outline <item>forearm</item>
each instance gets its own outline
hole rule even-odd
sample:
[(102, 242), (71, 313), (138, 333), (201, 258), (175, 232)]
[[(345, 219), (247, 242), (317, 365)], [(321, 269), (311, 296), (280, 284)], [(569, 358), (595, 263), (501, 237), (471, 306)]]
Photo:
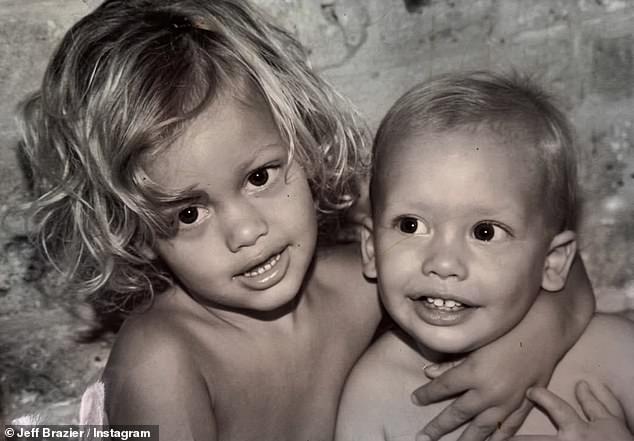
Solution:
[(529, 311), (524, 319), (518, 326), (523, 326), (535, 330), (547, 341), (553, 341), (552, 337), (557, 335), (556, 341), (560, 341), (560, 346), (552, 348), (558, 353), (558, 360), (572, 347), (584, 330), (594, 312), (595, 302), (593, 291), (581, 258), (577, 254), (566, 284), (562, 292), (554, 293), (541, 292), (533, 306)]

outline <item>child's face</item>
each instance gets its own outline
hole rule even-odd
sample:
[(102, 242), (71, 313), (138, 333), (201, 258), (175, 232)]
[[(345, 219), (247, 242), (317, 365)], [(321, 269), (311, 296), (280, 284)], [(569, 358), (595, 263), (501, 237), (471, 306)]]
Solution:
[(202, 193), (201, 199), (177, 209), (173, 215), (179, 223), (179, 231), (175, 237), (159, 241), (157, 250), (187, 292), (201, 303), (258, 311), (269, 311), (284, 305), (296, 296), (312, 259), (317, 235), (316, 215), (307, 178), (302, 168), (295, 162), (287, 163), (287, 148), (280, 138), (268, 109), (262, 104), (247, 105), (228, 96), (217, 99), (210, 108), (194, 121), (175, 145), (155, 159), (148, 172), (163, 188), (180, 189), (192, 187)]
[(381, 165), (375, 202), (372, 250), (376, 258), (366, 265), (366, 272), (377, 272), (383, 303), (397, 323), (412, 336), (434, 350), (453, 353), (472, 350), (493, 340), (516, 325), (529, 309), (538, 293), (549, 243), (541, 203), (540, 178), (527, 164), (527, 155), (521, 152), (522, 146), (509, 146), (484, 131), (459, 131), (429, 136), (411, 136), (391, 146), (386, 163)]

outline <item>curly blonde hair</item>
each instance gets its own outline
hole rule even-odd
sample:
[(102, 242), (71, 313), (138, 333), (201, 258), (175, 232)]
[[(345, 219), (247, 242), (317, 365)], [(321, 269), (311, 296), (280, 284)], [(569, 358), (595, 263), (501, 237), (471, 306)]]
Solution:
[(187, 189), (171, 193), (152, 182), (143, 170), (145, 159), (169, 147), (192, 120), (224, 90), (248, 83), (266, 101), (282, 138), (288, 144), (290, 158), (294, 158), (305, 168), (317, 207), (321, 239), (331, 234), (342, 213), (356, 201), (367, 164), (366, 133), (351, 106), (309, 68), (301, 46), (293, 37), (243, 0), (109, 0), (74, 25), (66, 34), (47, 67), (41, 89), (21, 104), (22, 152), (30, 168), (38, 198), (28, 206), (37, 239), (48, 259), (63, 272), (71, 286), (97, 303), (129, 311), (173, 283), (168, 269), (160, 262), (146, 258), (142, 249), (174, 234), (173, 220), (163, 216), (165, 205), (187, 195)]

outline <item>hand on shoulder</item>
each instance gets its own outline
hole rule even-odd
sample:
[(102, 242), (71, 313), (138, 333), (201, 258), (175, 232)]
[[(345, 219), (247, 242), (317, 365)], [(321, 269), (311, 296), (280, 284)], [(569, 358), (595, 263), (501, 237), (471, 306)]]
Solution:
[[(583, 410), (585, 419), (580, 416), (571, 405), (550, 391), (544, 388), (536, 388), (528, 392), (529, 398), (543, 409), (557, 426), (558, 431), (557, 435), (550, 436), (544, 435), (528, 435), (513, 437), (512, 441), (593, 441), (597, 440), (606, 441), (634, 441), (634, 435), (627, 428), (622, 412), (612, 411), (607, 404), (602, 401), (588, 383), (581, 381), (576, 388), (576, 396)], [(616, 400), (615, 396), (609, 395), (610, 400)]]

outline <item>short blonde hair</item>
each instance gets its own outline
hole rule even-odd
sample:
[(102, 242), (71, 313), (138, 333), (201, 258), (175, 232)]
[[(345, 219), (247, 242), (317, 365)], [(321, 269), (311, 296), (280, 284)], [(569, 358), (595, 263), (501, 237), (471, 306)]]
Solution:
[(376, 181), (377, 171), (390, 155), (390, 145), (396, 141), (415, 134), (436, 134), (464, 128), (485, 128), (500, 136), (519, 136), (529, 140), (537, 162), (536, 166), (544, 177), (544, 207), (550, 227), (558, 232), (567, 229), (574, 229), (576, 220), (577, 196), (576, 148), (570, 123), (562, 111), (554, 104), (554, 100), (528, 76), (517, 73), (502, 74), (485, 71), (474, 71), (440, 75), (415, 86), (398, 99), (383, 119), (375, 137), (373, 149), (373, 168), (371, 182), (371, 193), (375, 196), (381, 184)]

